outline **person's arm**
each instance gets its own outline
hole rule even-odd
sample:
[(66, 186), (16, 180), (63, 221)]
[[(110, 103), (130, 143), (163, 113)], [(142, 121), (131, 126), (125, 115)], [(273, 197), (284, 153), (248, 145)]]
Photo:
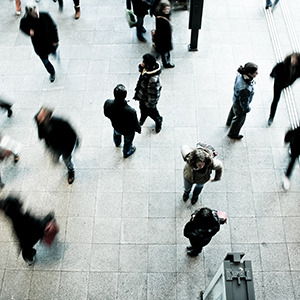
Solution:
[(53, 20), (49, 14), (48, 15), (48, 19), (50, 31), (51, 41), (52, 42), (54, 46), (59, 42), (57, 27), (56, 23)]
[(135, 131), (139, 133), (141, 133), (141, 127), (137, 117), (136, 111), (135, 110), (134, 115), (135, 129), (136, 127)]
[(127, 0), (126, 3), (127, 9), (130, 10), (131, 10), (131, 0)]
[(20, 30), (27, 35), (31, 36), (30, 35), (30, 21), (28, 15), (27, 17), (23, 17), (20, 22)]
[(147, 101), (150, 107), (155, 107), (159, 99), (160, 95), (161, 86), (159, 82), (160, 81), (155, 78), (151, 77), (149, 80), (147, 88), (148, 100), (149, 101)]
[(210, 180), (213, 181), (217, 181), (221, 179), (223, 166), (222, 162), (219, 160), (214, 158), (213, 160), (213, 164), (212, 169), (215, 170), (215, 175), (214, 179)]
[(247, 89), (245, 89), (240, 91), (239, 103), (243, 111), (246, 113), (250, 112), (251, 108), (249, 106), (249, 101), (250, 91)]

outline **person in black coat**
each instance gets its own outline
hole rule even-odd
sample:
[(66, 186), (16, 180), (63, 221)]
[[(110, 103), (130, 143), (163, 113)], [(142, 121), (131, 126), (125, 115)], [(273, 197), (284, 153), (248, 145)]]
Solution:
[(220, 220), (218, 216), (216, 211), (205, 207), (195, 211), (191, 216), (190, 221), (185, 225), (184, 232), (185, 237), (189, 238), (191, 245), (187, 247), (188, 252), (186, 253), (190, 256), (196, 256), (201, 252), (203, 247), (207, 245), (211, 240), (214, 235), (220, 230)]
[(277, 63), (273, 69), (270, 75), (274, 80), (274, 88), (273, 86), (274, 93), (273, 100), (270, 109), (270, 113), (268, 121), (268, 125), (271, 126), (273, 122), (280, 97), (282, 90), (294, 83), (296, 79), (300, 77), (300, 53), (294, 53), (289, 55), (285, 58), (283, 62)]
[(32, 43), (35, 51), (42, 61), (45, 67), (50, 75), (50, 81), (53, 82), (55, 81), (55, 70), (53, 66), (50, 62), (48, 58), (50, 53), (56, 55), (56, 51), (58, 46), (59, 39), (58, 38), (57, 26), (49, 14), (45, 12), (39, 12), (37, 5), (27, 5), (25, 8), (26, 12), (20, 23), (20, 28), (23, 32), (31, 37)]
[(38, 130), (38, 135), (39, 139), (44, 139), (46, 145), (53, 154), (57, 161), (61, 155), (68, 169), (68, 183), (72, 184), (75, 178), (75, 171), (74, 164), (72, 160), (72, 155), (76, 148), (78, 144), (78, 139), (76, 134), (74, 130), (67, 121), (53, 116), (53, 110), (52, 110), (43, 106), (35, 117), (36, 122)]
[(122, 134), (124, 137), (123, 155), (125, 159), (126, 158), (133, 154), (137, 148), (132, 145), (133, 140), (136, 132), (141, 133), (141, 127), (137, 117), (136, 110), (130, 107), (125, 99), (127, 95), (127, 91), (124, 85), (118, 84), (114, 90), (114, 100), (106, 100), (104, 104), (104, 115), (111, 120), (112, 125), (114, 129), (113, 139), (117, 148), (121, 144), (121, 140)]
[(33, 247), (36, 243), (44, 237), (45, 228), (50, 221), (54, 219), (54, 213), (50, 213), (42, 219), (36, 217), (27, 212), (24, 213), (22, 210), (22, 204), (18, 198), (12, 196), (8, 196), (8, 197), (0, 201), (0, 208), (11, 221), (22, 252), (22, 256), (25, 261), (31, 266), (34, 262), (36, 251)]
[(147, 0), (127, 0), (127, 9), (131, 10), (131, 1), (133, 6), (133, 11), (137, 18), (136, 29), (137, 37), (140, 41), (145, 42), (146, 42), (146, 40), (143, 35), (146, 31), (146, 30), (143, 25), (144, 23), (144, 18), (148, 13), (148, 11), (150, 7), (150, 2)]
[(296, 159), (299, 157), (300, 153), (300, 127), (297, 128), (293, 130), (290, 130), (286, 133), (284, 141), (285, 143), (289, 143), (290, 147), (290, 161), (283, 180), (283, 188), (287, 190), (289, 189), (290, 185), (290, 178)]
[(156, 24), (156, 28), (154, 40), (155, 46), (155, 50), (161, 55), (163, 66), (166, 68), (173, 68), (176, 66), (170, 62), (170, 52), (173, 48), (172, 41), (172, 29), (170, 21), (170, 9), (171, 9), (169, 1), (161, 1), (158, 5), (157, 9)]

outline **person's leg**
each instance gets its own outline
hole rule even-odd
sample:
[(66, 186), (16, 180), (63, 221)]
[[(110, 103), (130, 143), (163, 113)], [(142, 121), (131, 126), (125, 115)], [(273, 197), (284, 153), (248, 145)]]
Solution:
[(59, 6), (59, 10), (62, 11), (63, 11), (63, 0), (58, 0)]
[(68, 183), (71, 184), (74, 182), (75, 178), (75, 169), (74, 164), (72, 160), (72, 154), (68, 155), (63, 155), (63, 159), (66, 166), (68, 170)]
[(232, 120), (230, 128), (228, 134), (229, 137), (234, 138), (240, 137), (239, 133), (241, 128), (245, 122), (246, 117), (246, 113), (241, 109), (234, 106), (233, 105), (233, 110), (234, 116)]
[(189, 181), (183, 176), (184, 182), (184, 188), (183, 201), (187, 201), (189, 197), (189, 194), (192, 188), (193, 185), (194, 184)]
[(21, 0), (15, 0), (16, 14), (19, 14), (17, 15), (21, 14)]
[(162, 60), (162, 61), (164, 68), (172, 68), (176, 66), (173, 64), (171, 64), (170, 59), (170, 52), (168, 51), (166, 52), (161, 54)]
[(282, 86), (281, 86), (276, 83), (276, 78), (274, 82), (273, 93), (274, 91), (273, 100), (270, 109), (269, 123), (271, 123), (270, 126), (272, 124), (273, 120), (274, 119), (277, 108), (278, 102), (279, 102), (282, 89)]
[(141, 41), (146, 42), (146, 40), (143, 35), (143, 30), (144, 16), (137, 16), (136, 30), (137, 38)]
[(36, 254), (36, 250), (34, 248), (30, 247), (27, 247), (22, 249), (22, 256), (25, 261), (30, 265), (32, 265), (34, 262), (34, 258)]
[(266, 0), (266, 9), (267, 9), (272, 6), (272, 1), (270, 0)]
[(233, 108), (233, 104), (228, 115), (228, 117), (226, 123), (227, 126), (230, 126), (233, 118), (234, 117)]
[(123, 156), (124, 155), (125, 157), (130, 155), (133, 151), (133, 147), (132, 144), (135, 134), (134, 132), (133, 134), (125, 136), (124, 137)]
[(75, 11), (75, 19), (79, 19), (81, 14), (80, 7), (80, 0), (73, 0)]
[(204, 186), (204, 182), (203, 184), (196, 184), (193, 191), (193, 195), (192, 197), (191, 204), (194, 205), (198, 200), (199, 195), (201, 192)]
[(115, 130), (114, 129), (113, 140), (115, 144), (117, 148), (118, 147), (119, 147), (121, 143), (121, 141), (122, 135)]
[(143, 101), (140, 101), (139, 104), (140, 112), (141, 114), (140, 121), (139, 121), (141, 126), (143, 125), (148, 116), (148, 109), (146, 105), (145, 105)]
[(188, 255), (194, 257), (192, 256), (197, 256), (198, 254), (202, 252), (202, 247), (200, 242), (198, 238), (189, 238), (191, 246), (192, 247), (187, 247), (188, 251), (187, 253)]
[(153, 107), (155, 108), (148, 108), (149, 116), (151, 118), (155, 121), (156, 125), (156, 132), (159, 133), (161, 131), (163, 118), (159, 113), (158, 108), (157, 110), (157, 106)]
[(297, 156), (290, 156), (290, 162), (286, 171), (285, 174), (287, 178), (290, 178), (291, 175), (294, 167), (295, 162), (297, 158)]
[(53, 66), (50, 62), (48, 58), (49, 57), (40, 57), (40, 58), (42, 61), (45, 67), (50, 75), (50, 80), (52, 83), (55, 79), (55, 70)]

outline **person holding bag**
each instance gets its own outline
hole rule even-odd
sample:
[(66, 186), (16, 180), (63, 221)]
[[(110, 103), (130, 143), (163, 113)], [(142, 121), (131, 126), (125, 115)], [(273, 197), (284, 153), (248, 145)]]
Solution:
[(171, 7), (169, 1), (163, 0), (158, 4), (157, 9), (156, 24), (156, 28), (154, 37), (155, 49), (161, 56), (164, 68), (173, 68), (176, 66), (170, 62), (170, 52), (173, 48), (172, 41), (172, 29), (170, 21), (170, 11)]

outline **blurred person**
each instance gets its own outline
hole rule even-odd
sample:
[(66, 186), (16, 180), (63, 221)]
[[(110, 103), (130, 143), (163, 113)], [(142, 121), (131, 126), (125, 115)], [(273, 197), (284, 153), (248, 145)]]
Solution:
[(35, 261), (36, 249), (33, 248), (35, 244), (45, 236), (45, 230), (47, 226), (50, 222), (54, 220), (54, 213), (50, 213), (43, 218), (38, 218), (34, 216), (29, 212), (23, 212), (23, 204), (17, 197), (9, 196), (4, 199), (0, 201), (0, 208), (10, 220), (16, 236), (18, 240), (23, 259), (31, 266)]
[(120, 146), (121, 142), (122, 134), (124, 137), (123, 155), (125, 159), (126, 158), (133, 154), (136, 150), (136, 146), (131, 146), (136, 132), (141, 133), (141, 127), (139, 123), (135, 109), (129, 106), (126, 100), (127, 91), (124, 85), (118, 84), (114, 89), (114, 100), (109, 99), (105, 101), (104, 106), (104, 115), (111, 120), (112, 125), (114, 129), (113, 138), (116, 147)]
[(154, 120), (156, 125), (156, 133), (160, 132), (162, 128), (162, 124), (163, 118), (159, 113), (157, 108), (157, 104), (159, 100), (162, 87), (160, 83), (160, 78), (161, 68), (159, 62), (158, 63), (153, 55), (148, 53), (143, 56), (143, 61), (139, 66), (139, 70), (140, 74), (135, 90), (135, 94), (133, 99), (139, 101), (140, 113), (141, 111), (140, 123), (141, 127), (143, 125), (148, 116)]
[[(181, 152), (183, 159), (186, 163), (183, 171), (184, 183), (184, 188), (183, 201), (185, 202), (189, 199), (189, 195), (192, 188), (194, 186), (191, 202), (193, 206), (198, 200), (199, 194), (200, 194), (206, 182), (210, 181), (217, 181), (221, 179), (222, 173), (223, 165), (221, 161), (213, 157), (210, 151), (206, 148), (199, 146), (195, 149), (190, 148), (188, 145), (184, 145), (181, 150)], [(213, 170), (215, 170), (215, 174), (214, 179), (210, 179)]]
[(12, 106), (13, 105), (1, 99), (0, 100), (0, 108), (7, 111), (7, 116), (10, 117), (12, 116), (13, 112), (11, 108)]
[(191, 245), (187, 247), (187, 254), (192, 257), (196, 256), (202, 252), (203, 247), (207, 245), (211, 240), (214, 235), (220, 230), (220, 220), (217, 214), (217, 211), (205, 207), (195, 211), (191, 216), (190, 221), (185, 225), (184, 230), (184, 236), (190, 240)]
[(274, 79), (274, 83), (273, 92), (274, 92), (273, 99), (270, 109), (270, 113), (268, 121), (268, 125), (271, 126), (273, 122), (282, 90), (294, 83), (296, 79), (300, 77), (300, 53), (294, 53), (289, 55), (285, 58), (283, 62), (277, 63), (273, 69), (270, 75)]
[(148, 13), (148, 11), (150, 7), (150, 1), (144, 0), (126, 0), (127, 2), (127, 9), (131, 10), (131, 1), (133, 6), (133, 11), (137, 18), (136, 29), (137, 38), (141, 41), (144, 42), (146, 42), (146, 40), (143, 35), (146, 31), (146, 30), (143, 25), (144, 23), (144, 18)]
[(16, 14), (18, 16), (20, 16), (22, 11), (21, 6), (21, 0), (15, 0)]
[(78, 145), (78, 139), (76, 134), (74, 130), (67, 121), (57, 117), (53, 117), (53, 110), (49, 108), (42, 107), (38, 113), (35, 117), (36, 122), (38, 130), (38, 135), (39, 139), (44, 139), (46, 146), (52, 153), (56, 161), (58, 161), (61, 155), (68, 170), (68, 183), (71, 184), (74, 182), (75, 176), (75, 171), (74, 164), (72, 158), (73, 153)]
[(161, 55), (162, 61), (164, 68), (173, 68), (176, 66), (170, 62), (170, 52), (173, 48), (172, 41), (172, 29), (170, 21), (170, 11), (171, 9), (169, 1), (163, 0), (158, 4), (157, 10), (156, 23), (156, 28), (154, 40), (155, 46), (155, 50)]
[(50, 53), (57, 55), (56, 51), (57, 51), (59, 39), (58, 38), (57, 27), (55, 23), (51, 17), (47, 12), (40, 12), (36, 4), (28, 4), (25, 8), (25, 16), (21, 20), (20, 24), (20, 28), (23, 32), (31, 37), (32, 43), (35, 51), (42, 61), (45, 67), (50, 75), (50, 81), (53, 82), (55, 81), (55, 70), (53, 66), (50, 62), (48, 58)]
[(289, 143), (290, 149), (290, 161), (284, 177), (283, 180), (283, 189), (288, 190), (290, 186), (290, 179), (294, 166), (296, 159), (299, 157), (300, 153), (300, 127), (295, 128), (297, 129), (290, 130), (286, 133), (284, 141), (285, 143)]
[(258, 74), (258, 66), (253, 63), (249, 62), (244, 65), (244, 67), (240, 66), (237, 71), (238, 73), (235, 80), (234, 87), (233, 104), (229, 113), (227, 120), (226, 125), (230, 127), (229, 131), (227, 135), (230, 138), (240, 140), (244, 136), (239, 134), (241, 128), (245, 122), (247, 113), (249, 113), (251, 109), (249, 106), (253, 98), (254, 92), (254, 79)]
[(273, 10), (279, 2), (279, 0), (275, 0), (273, 4), (271, 0), (266, 0), (266, 4), (265, 8), (266, 10), (273, 6)]

